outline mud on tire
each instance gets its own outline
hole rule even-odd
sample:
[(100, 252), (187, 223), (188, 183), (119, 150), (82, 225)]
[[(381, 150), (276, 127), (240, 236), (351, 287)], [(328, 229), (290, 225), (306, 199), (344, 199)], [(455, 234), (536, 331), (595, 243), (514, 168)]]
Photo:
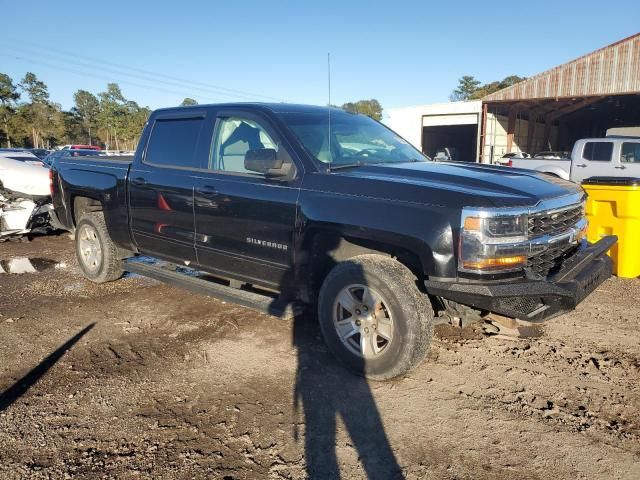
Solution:
[[(318, 313), (321, 331), (331, 352), (355, 372), (375, 380), (386, 380), (402, 375), (418, 364), (426, 355), (430, 346), (433, 330), (433, 310), (427, 296), (418, 289), (414, 274), (398, 261), (381, 255), (370, 254), (354, 257), (335, 266), (324, 280), (318, 299)], [(362, 347), (363, 338), (360, 333), (353, 334), (349, 326), (364, 333), (365, 325), (378, 330), (372, 348)], [(365, 304), (376, 305), (372, 316), (369, 307), (364, 314), (362, 310)], [(371, 301), (366, 302), (359, 297), (366, 294)], [(369, 357), (362, 355), (363, 350), (369, 352)], [(351, 303), (347, 306), (352, 312), (342, 306)], [(362, 345), (358, 354), (358, 344)], [(392, 337), (389, 342), (386, 337)]]
[(118, 249), (109, 236), (102, 212), (86, 212), (76, 226), (75, 241), (75, 248), (77, 261), (86, 278), (95, 283), (103, 283), (115, 280), (121, 277), (123, 272), (120, 258), (118, 254)]

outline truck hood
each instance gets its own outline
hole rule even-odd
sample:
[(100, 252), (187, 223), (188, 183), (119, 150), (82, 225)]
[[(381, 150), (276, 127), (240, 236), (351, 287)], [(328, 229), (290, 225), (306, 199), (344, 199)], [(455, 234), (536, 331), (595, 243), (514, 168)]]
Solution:
[[(529, 170), (462, 162), (413, 162), (391, 164), (371, 165), (345, 170), (335, 170), (333, 174), (387, 183), (386, 196), (400, 200), (421, 201), (451, 206), (492, 207), (531, 207), (544, 200), (573, 194), (582, 191), (579, 185), (545, 174)], [(378, 196), (373, 191), (369, 195)], [(414, 198), (405, 198), (408, 194)], [(390, 187), (394, 192), (389, 192)]]

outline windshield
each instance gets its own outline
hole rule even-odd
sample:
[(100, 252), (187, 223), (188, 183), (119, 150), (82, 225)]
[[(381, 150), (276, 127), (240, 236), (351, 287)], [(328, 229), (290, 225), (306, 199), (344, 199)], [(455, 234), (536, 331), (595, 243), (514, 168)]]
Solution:
[(280, 115), (284, 122), (294, 133), (300, 142), (310, 154), (319, 161), (333, 166), (428, 161), (429, 159), (403, 139), (381, 124), (366, 116), (331, 110), (331, 134), (329, 138), (329, 117), (328, 112), (316, 113), (284, 113)]

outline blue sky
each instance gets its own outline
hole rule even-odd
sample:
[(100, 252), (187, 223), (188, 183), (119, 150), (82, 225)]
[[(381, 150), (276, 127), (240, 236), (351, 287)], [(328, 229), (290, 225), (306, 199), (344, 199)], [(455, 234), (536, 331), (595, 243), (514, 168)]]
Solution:
[(126, 97), (153, 108), (175, 105), (188, 95), (202, 103), (269, 99), (312, 104), (327, 104), (327, 51), (332, 53), (332, 103), (339, 104), (364, 98), (377, 98), (385, 108), (447, 100), (459, 77), (469, 73), (485, 83), (513, 74), (529, 76), (630, 35), (640, 30), (640, 1), (607, 1), (605, 14), (602, 1), (455, 1), (440, 2), (396, 0), (392, 2), (338, 1), (180, 1), (112, 0), (108, 2), (67, 1), (0, 0), (3, 27), (0, 31), (0, 70), (18, 80), (29, 70), (47, 83), (53, 100), (70, 109), (74, 90), (82, 88), (95, 93), (104, 89), (107, 82), (119, 82)]

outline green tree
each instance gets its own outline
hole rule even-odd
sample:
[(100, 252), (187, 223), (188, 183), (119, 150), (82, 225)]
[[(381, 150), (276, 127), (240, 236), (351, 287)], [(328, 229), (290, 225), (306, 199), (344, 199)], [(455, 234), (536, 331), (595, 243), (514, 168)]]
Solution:
[(126, 149), (130, 150), (134, 149), (139, 139), (142, 130), (151, 112), (147, 107), (141, 107), (135, 102), (125, 98), (117, 83), (109, 83), (105, 92), (98, 93), (100, 109), (97, 119), (101, 139), (112, 148), (117, 150)]
[(92, 135), (92, 128), (95, 130), (97, 120), (100, 109), (100, 103), (97, 97), (91, 93), (85, 90), (77, 90), (74, 95), (74, 99), (75, 105), (72, 110), (76, 114), (80, 121), (82, 128), (87, 135), (89, 145), (92, 145), (93, 140)]
[(481, 82), (477, 80), (472, 76), (465, 75), (459, 79), (457, 88), (454, 90), (450, 96), (450, 101), (460, 101), (469, 100), (481, 85)]
[(45, 120), (43, 125), (40, 128), (40, 145), (49, 148), (59, 143), (60, 139), (64, 138), (65, 134), (65, 112), (63, 112), (60, 104), (47, 102), (44, 109)]
[(9, 120), (9, 127), (14, 144), (14, 146), (26, 146), (31, 145), (32, 137), (32, 130), (29, 118), (27, 118), (25, 104), (19, 106)]
[(70, 111), (61, 111), (63, 130), (62, 134), (59, 138), (60, 143), (65, 144), (81, 144), (86, 143), (87, 135), (88, 134), (82, 118), (73, 107)]
[(120, 150), (120, 139), (118, 134), (122, 132), (124, 122), (126, 115), (125, 106), (126, 100), (118, 84), (116, 83), (109, 83), (105, 92), (98, 93), (100, 108), (100, 112), (98, 116), (98, 122), (102, 130), (106, 142), (111, 149), (114, 145), (117, 150)]
[(485, 84), (480, 86), (476, 90), (468, 99), (480, 99), (490, 94), (511, 86), (516, 84), (522, 81), (526, 80), (526, 77), (522, 77), (515, 75), (511, 75), (500, 81), (496, 81)]
[(198, 105), (198, 102), (194, 99), (189, 97), (185, 97), (181, 104), (181, 106), (189, 106)]
[(48, 89), (45, 83), (41, 81), (31, 72), (27, 72), (19, 85), (27, 95), (32, 103), (46, 103), (49, 99)]
[(374, 119), (379, 121), (382, 119), (382, 115), (383, 109), (381, 105), (378, 100), (374, 99), (368, 100), (361, 100), (354, 102), (350, 102), (343, 104), (341, 108), (349, 112), (356, 113), (360, 113), (368, 116)]
[(57, 131), (58, 125), (51, 124), (54, 122), (59, 122), (61, 118), (57, 114), (56, 108), (49, 103), (49, 93), (46, 84), (38, 79), (32, 72), (27, 72), (19, 85), (31, 102), (20, 107), (27, 121), (31, 128), (31, 141), (33, 146), (37, 148), (45, 145), (45, 138), (51, 138), (51, 132)]
[(129, 101), (125, 104), (126, 116), (121, 134), (125, 149), (130, 150), (134, 150), (143, 128), (151, 112), (147, 107), (140, 107), (135, 101)]
[(15, 114), (16, 102), (20, 99), (20, 94), (17, 87), (9, 75), (0, 72), (0, 122), (2, 126), (7, 143), (7, 147), (11, 148), (11, 136), (10, 123), (11, 117)]
[(450, 96), (450, 101), (471, 100), (480, 99), (490, 94), (516, 84), (527, 79), (516, 75), (510, 75), (499, 81), (495, 81), (485, 84), (483, 84), (472, 76), (463, 76), (458, 81), (458, 87), (454, 90)]

